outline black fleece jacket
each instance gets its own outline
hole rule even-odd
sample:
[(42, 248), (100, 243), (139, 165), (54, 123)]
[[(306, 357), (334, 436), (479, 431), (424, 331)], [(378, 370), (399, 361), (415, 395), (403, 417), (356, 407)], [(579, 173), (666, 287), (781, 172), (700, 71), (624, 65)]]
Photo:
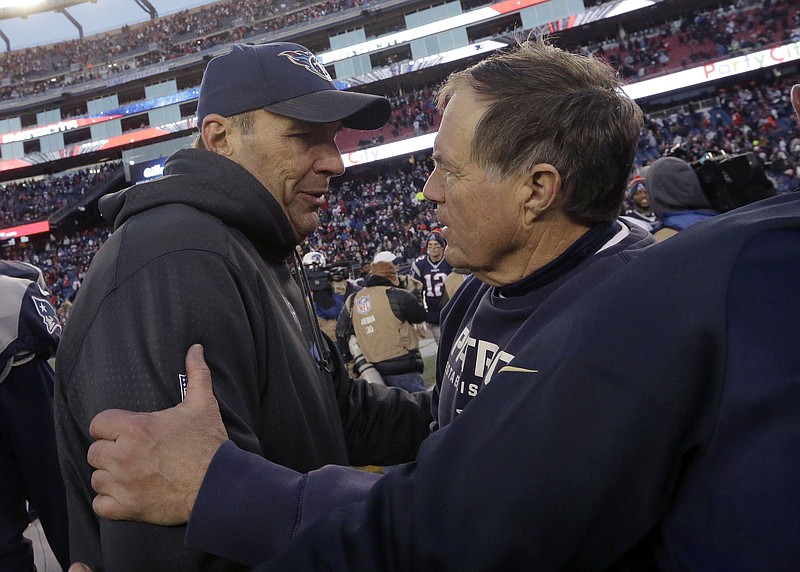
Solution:
[[(95, 570), (228, 570), (238, 566), (183, 547), (184, 527), (162, 527), (98, 519), (92, 512), (91, 468), (86, 462), (86, 452), (91, 441), (87, 428), (94, 415), (109, 407), (151, 412), (180, 403), (185, 350), (193, 343), (203, 343), (228, 436), (240, 447), (304, 473), (327, 464), (371, 463), (412, 458), (431, 421), (427, 404), (349, 380), (330, 341), (321, 335), (296, 278), (297, 266), (291, 263), (295, 245), (289, 220), (271, 194), (255, 178), (237, 164), (211, 152), (191, 149), (177, 152), (167, 161), (164, 179), (135, 186), (102, 199), (102, 214), (114, 222), (115, 231), (94, 259), (76, 301), (58, 356), (56, 415), (60, 454), (69, 504), (72, 559), (86, 562)], [(332, 374), (320, 365), (320, 356), (328, 354)]]

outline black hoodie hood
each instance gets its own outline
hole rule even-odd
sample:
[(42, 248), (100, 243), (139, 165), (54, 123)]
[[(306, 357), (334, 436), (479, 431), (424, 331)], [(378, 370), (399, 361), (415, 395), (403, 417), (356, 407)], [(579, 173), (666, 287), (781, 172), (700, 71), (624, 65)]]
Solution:
[(137, 214), (160, 206), (177, 203), (187, 205), (217, 217), (226, 225), (240, 230), (263, 252), (276, 258), (284, 259), (292, 253), (296, 244), (293, 228), (284, 211), (268, 190), (252, 175), (237, 163), (215, 153), (197, 149), (183, 149), (171, 155), (165, 164), (164, 177), (155, 181), (139, 184), (101, 198), (98, 206), (103, 217), (113, 222), (115, 230), (131, 217)]

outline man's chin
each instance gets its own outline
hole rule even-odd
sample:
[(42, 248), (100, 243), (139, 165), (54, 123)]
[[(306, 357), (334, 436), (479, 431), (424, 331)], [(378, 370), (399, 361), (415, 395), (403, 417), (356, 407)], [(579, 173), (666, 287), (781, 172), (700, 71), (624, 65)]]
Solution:
[(320, 225), (320, 221), (318, 215), (311, 218), (305, 217), (297, 222), (291, 221), (295, 237), (298, 241), (298, 245), (312, 234), (317, 231)]
[(462, 257), (458, 251), (453, 249), (448, 245), (445, 250), (443, 258), (453, 267), (460, 267), (458, 268), (466, 267), (466, 261), (463, 256)]

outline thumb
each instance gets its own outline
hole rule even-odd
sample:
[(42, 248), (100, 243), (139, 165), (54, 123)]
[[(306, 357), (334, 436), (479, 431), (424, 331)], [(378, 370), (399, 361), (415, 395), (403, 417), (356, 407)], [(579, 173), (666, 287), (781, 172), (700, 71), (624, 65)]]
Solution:
[(194, 344), (188, 349), (185, 359), (185, 365), (188, 378), (186, 392), (185, 404), (198, 405), (202, 405), (204, 401), (212, 400), (216, 402), (212, 388), (212, 378), (210, 369), (204, 359), (204, 350), (202, 345), (198, 344)]
[[(200, 414), (194, 418), (197, 423), (207, 428), (209, 435), (213, 435), (217, 440), (217, 446), (228, 438), (227, 431), (223, 422), (218, 403), (212, 389), (212, 378), (210, 369), (205, 361), (203, 345), (194, 344), (187, 351), (185, 362), (187, 377), (186, 399), (176, 408), (186, 407), (194, 414)], [(203, 423), (199, 423), (202, 418)]]
[(79, 562), (74, 562), (70, 567), (68, 572), (92, 572), (92, 571), (88, 566), (84, 564)]

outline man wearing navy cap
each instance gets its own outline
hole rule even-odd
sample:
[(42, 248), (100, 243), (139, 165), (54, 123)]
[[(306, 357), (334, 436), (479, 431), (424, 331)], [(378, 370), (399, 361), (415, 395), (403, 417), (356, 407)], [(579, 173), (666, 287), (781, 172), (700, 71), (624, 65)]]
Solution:
[[(217, 377), (215, 388), (228, 437), (245, 449), (303, 473), (326, 465), (391, 464), (412, 459), (431, 421), (426, 400), (348, 380), (340, 358), (320, 331), (308, 301), (308, 288), (294, 247), (315, 230), (330, 178), (343, 174), (344, 166), (334, 138), (342, 127), (368, 130), (381, 127), (390, 115), (390, 103), (383, 97), (337, 90), (327, 72), (311, 52), (295, 43), (237, 45), (209, 62), (202, 81), (197, 112), (199, 135), (194, 149), (179, 150), (166, 161), (164, 179), (135, 186), (102, 199), (100, 209), (116, 230), (94, 259), (73, 309), (58, 355), (56, 418), (60, 457), (69, 506), (71, 559), (86, 562), (95, 570), (143, 570), (240, 569), (238, 565), (184, 547), (185, 526), (162, 527), (99, 519), (92, 510), (91, 467), (86, 461), (92, 417), (109, 407), (148, 412), (176, 405), (185, 398), (184, 352), (196, 340), (210, 348), (206, 356)], [(391, 445), (371, 437), (391, 424)], [(248, 492), (232, 488), (217, 495), (223, 505), (225, 494), (244, 495)]]

